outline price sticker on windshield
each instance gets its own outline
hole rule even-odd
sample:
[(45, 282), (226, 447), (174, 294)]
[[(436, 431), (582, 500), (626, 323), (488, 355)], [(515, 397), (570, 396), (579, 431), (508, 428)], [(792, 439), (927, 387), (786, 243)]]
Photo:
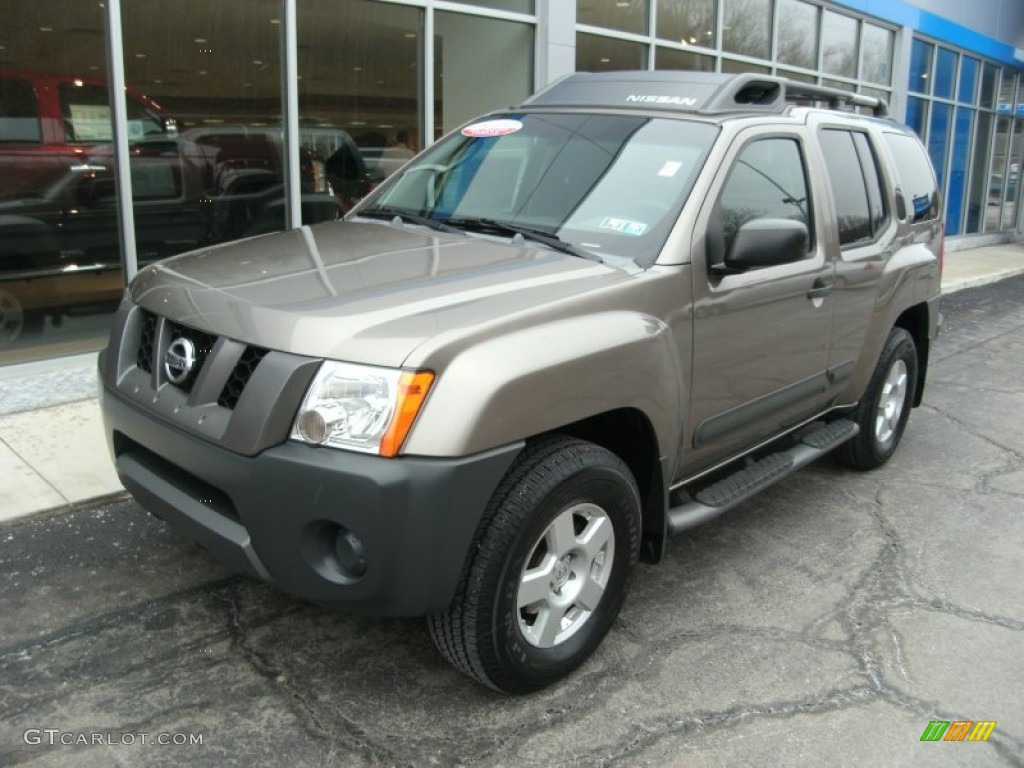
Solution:
[(461, 133), (465, 136), (470, 137), (481, 138), (496, 137), (511, 134), (519, 131), (523, 126), (522, 121), (511, 119), (496, 119), (473, 124), (462, 129)]

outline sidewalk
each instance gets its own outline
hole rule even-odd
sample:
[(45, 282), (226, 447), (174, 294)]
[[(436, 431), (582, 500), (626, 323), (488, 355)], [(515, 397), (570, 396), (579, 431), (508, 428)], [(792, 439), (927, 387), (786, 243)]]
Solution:
[[(95, 395), (95, 354), (37, 364), (0, 368), (0, 522), (47, 511), (58, 511), (88, 504), (102, 498), (124, 493), (109, 458)], [(942, 284), (943, 295), (1024, 273), (1024, 240), (1014, 243), (946, 253)]]

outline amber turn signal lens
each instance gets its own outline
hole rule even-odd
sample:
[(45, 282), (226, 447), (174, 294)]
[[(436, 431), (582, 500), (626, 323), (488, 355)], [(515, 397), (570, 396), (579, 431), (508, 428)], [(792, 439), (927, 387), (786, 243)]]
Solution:
[(395, 414), (380, 443), (379, 456), (392, 457), (397, 455), (426, 397), (434, 379), (433, 372), (420, 371), (422, 372), (403, 372), (398, 385), (398, 395)]

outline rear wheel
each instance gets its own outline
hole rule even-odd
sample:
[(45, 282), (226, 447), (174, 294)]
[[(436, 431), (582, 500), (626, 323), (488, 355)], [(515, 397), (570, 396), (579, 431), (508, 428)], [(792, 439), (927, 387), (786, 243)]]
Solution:
[(16, 295), (5, 289), (0, 288), (0, 349), (10, 346), (17, 340), (42, 333), (45, 317), (42, 313), (26, 310)]
[(598, 646), (620, 610), (633, 564), (637, 561), (640, 537), (640, 503), (636, 484), (628, 468), (618, 457), (597, 445), (558, 436), (528, 446), (492, 497), (450, 609), (429, 619), (431, 635), (440, 652), (460, 671), (501, 692), (524, 693), (546, 686), (577, 668)]
[(873, 469), (885, 463), (895, 451), (905, 429), (916, 388), (918, 365), (916, 347), (912, 336), (904, 328), (892, 328), (865, 393), (853, 416), (860, 428), (860, 433), (853, 439), (840, 446), (836, 451), (837, 458), (848, 465), (861, 470)]

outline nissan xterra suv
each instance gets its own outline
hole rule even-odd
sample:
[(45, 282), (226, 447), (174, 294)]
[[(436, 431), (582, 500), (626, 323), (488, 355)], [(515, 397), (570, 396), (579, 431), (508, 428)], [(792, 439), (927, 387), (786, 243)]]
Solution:
[(426, 616), (437, 648), (458, 670), (502, 692), (533, 691), (569, 673), (595, 650), (620, 610), (634, 563), (659, 561), (668, 536), (707, 521), (829, 451), (857, 469), (873, 469), (890, 459), (922, 394), (930, 345), (936, 336), (943, 227), (934, 173), (918, 138), (885, 115), (882, 100), (759, 75), (646, 72), (572, 75), (515, 108), (472, 121), (416, 156), (342, 220), (195, 251), (142, 269), (127, 291), (100, 366), (106, 432), (120, 479), (141, 504), (233, 567), (311, 601), (382, 615)]

